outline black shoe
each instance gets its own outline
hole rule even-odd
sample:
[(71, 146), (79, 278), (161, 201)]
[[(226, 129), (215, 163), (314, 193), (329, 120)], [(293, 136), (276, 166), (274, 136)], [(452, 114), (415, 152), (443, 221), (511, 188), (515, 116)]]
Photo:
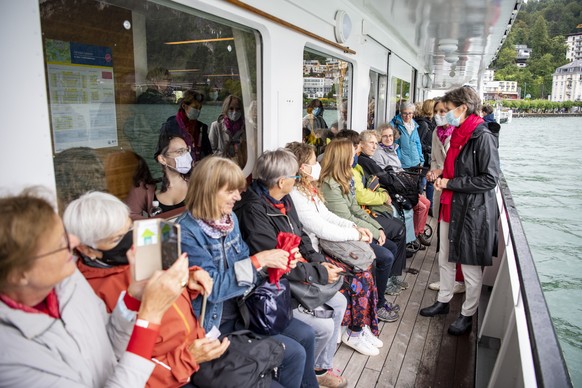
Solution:
[(417, 241), (421, 244), (425, 246), (429, 246), (431, 245), (431, 241), (423, 234), (419, 234), (417, 237)]
[(472, 316), (463, 316), (461, 313), (458, 318), (450, 325), (447, 332), (451, 335), (459, 336), (464, 334), (470, 332), (472, 327)]
[(426, 307), (420, 310), (420, 315), (428, 317), (431, 317), (440, 314), (447, 314), (449, 311), (449, 303), (443, 303), (436, 301), (432, 306)]
[(411, 251), (407, 249), (406, 250), (406, 258), (410, 258), (414, 256), (415, 252)]

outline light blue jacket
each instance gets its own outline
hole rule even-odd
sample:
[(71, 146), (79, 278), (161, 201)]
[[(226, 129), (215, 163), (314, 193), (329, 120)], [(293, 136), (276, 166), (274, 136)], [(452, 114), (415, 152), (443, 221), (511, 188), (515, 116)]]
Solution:
[[(204, 329), (208, 332), (213, 326), (220, 327), (223, 309), (223, 303), (227, 300), (241, 296), (250, 291), (257, 278), (257, 274), (250, 260), (248, 247), (241, 237), (238, 220), (235, 214), (231, 213), (234, 223), (234, 230), (224, 237), (217, 235), (212, 236), (202, 229), (198, 220), (193, 217), (188, 210), (175, 221), (181, 226), (181, 243), (182, 251), (187, 253), (190, 266), (196, 265), (207, 271), (213, 279), (213, 289), (207, 300), (207, 306), (203, 324)], [(197, 298), (191, 302), (197, 317), (201, 314), (202, 298)]]
[(417, 128), (418, 128), (418, 124), (413, 119), (414, 129), (410, 135), (407, 132), (400, 114), (398, 114), (391, 120), (391, 125), (399, 130), (400, 134), (400, 138), (394, 142), (399, 145), (399, 155), (401, 162), (403, 168), (415, 167), (424, 163), (424, 158), (422, 152), (422, 147)]

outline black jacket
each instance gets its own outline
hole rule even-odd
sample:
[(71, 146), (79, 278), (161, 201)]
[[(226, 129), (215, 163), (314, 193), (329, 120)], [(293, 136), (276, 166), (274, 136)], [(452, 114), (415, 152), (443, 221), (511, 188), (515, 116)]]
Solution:
[(492, 265), (492, 259), (498, 216), (495, 188), (498, 183), (500, 167), (497, 145), (497, 137), (488, 129), (487, 124), (483, 123), (476, 128), (456, 159), (455, 164), (454, 178), (448, 181), (447, 188), (453, 192), (449, 230), (449, 261), (463, 264), (487, 266)]
[(432, 133), (436, 126), (431, 120), (426, 117), (418, 117), (414, 119), (418, 125), (418, 131), (421, 143), (424, 160), (424, 166), (430, 166), (431, 155), (432, 145)]
[(249, 247), (251, 255), (266, 250), (275, 249), (277, 244), (277, 236), (279, 232), (287, 232), (295, 234), (301, 237), (299, 250), (308, 263), (298, 263), (296, 268), (286, 275), (289, 280), (305, 281), (323, 284), (327, 284), (328, 280), (327, 269), (320, 263), (325, 261), (325, 257), (314, 250), (310, 238), (303, 230), (292, 201), (289, 195), (285, 198), (290, 205), (287, 210), (287, 215), (282, 214), (280, 210), (274, 207), (265, 199), (260, 197), (250, 186), (242, 195), (241, 199), (235, 206), (234, 210), (238, 218), (242, 237)]
[(394, 203), (398, 203), (396, 196), (396, 193), (404, 197), (409, 202), (412, 207), (416, 206), (418, 202), (418, 183), (417, 176), (404, 173), (397, 173), (389, 166), (383, 169), (371, 158), (367, 154), (361, 153), (358, 158), (358, 163), (363, 169), (366, 176), (372, 175), (376, 175), (380, 183), (381, 187), (387, 190)]

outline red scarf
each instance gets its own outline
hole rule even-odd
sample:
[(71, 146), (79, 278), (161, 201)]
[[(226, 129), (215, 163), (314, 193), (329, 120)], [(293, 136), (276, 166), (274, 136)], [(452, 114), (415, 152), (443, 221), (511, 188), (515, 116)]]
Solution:
[[(450, 147), (446, 155), (442, 177), (447, 179), (451, 179), (455, 177), (454, 168), (455, 162), (462, 149), (468, 141), (476, 127), (480, 124), (484, 122), (482, 118), (472, 113), (460, 126), (453, 131), (450, 142)], [(446, 222), (450, 222), (451, 208), (453, 193), (451, 190), (444, 189), (441, 195), (441, 208), (440, 219)]]
[(35, 306), (34, 307), (30, 307), (17, 302), (5, 295), (0, 295), (0, 300), (6, 304), (9, 307), (16, 310), (20, 310), (29, 313), (37, 313), (46, 314), (55, 319), (60, 319), (59, 301), (54, 288), (53, 288), (44, 300)]

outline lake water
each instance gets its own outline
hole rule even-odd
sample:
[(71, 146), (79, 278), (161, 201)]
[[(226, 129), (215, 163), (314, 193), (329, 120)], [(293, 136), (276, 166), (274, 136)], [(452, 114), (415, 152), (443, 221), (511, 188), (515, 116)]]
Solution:
[(582, 387), (582, 290), (582, 184), (578, 181), (582, 175), (582, 117), (558, 117), (554, 118), (514, 118), (512, 124), (503, 124), (500, 133), (500, 150), (501, 166), (517, 206), (537, 268), (538, 273), (561, 346), (575, 387)]

